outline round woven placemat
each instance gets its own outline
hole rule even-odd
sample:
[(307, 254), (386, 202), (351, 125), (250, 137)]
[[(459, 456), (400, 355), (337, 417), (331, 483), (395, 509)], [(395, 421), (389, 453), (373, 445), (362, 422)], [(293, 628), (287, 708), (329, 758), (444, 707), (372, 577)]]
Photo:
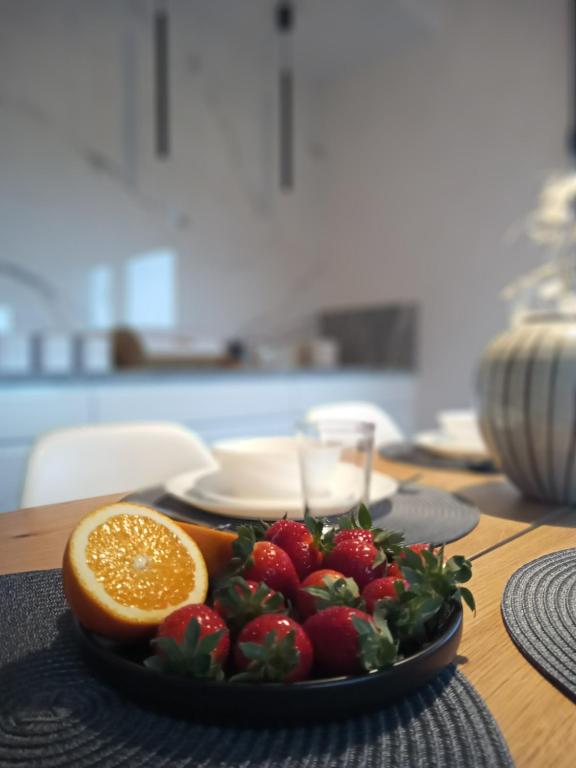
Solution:
[(502, 613), (505, 625), (512, 639), (524, 656), (561, 690), (576, 701), (576, 549), (569, 549), (543, 556), (523, 566), (513, 574), (506, 586), (502, 601)]
[(451, 668), (428, 685), (396, 705), (372, 714), (336, 723), (291, 728), (249, 729), (199, 725), (142, 710), (91, 675), (84, 665), (76, 647), (71, 618), (62, 596), (60, 571), (46, 571), (0, 577), (0, 603), (3, 609), (0, 649), (0, 765), (4, 768), (104, 768), (158, 766), (165, 768), (191, 768), (197, 766), (268, 768), (377, 768), (387, 766), (468, 766), (494, 768), (513, 765), (498, 727), (478, 694), (460, 673)]
[(384, 501), (370, 507), (374, 524), (379, 527), (403, 532), (407, 543), (426, 542), (435, 545), (451, 542), (463, 537), (476, 527), (480, 518), (480, 512), (473, 504), (462, 497), (432, 487), (420, 485), (409, 485), (398, 492), (392, 499)]
[[(398, 491), (392, 499), (371, 506), (371, 511), (374, 525), (392, 530), (403, 531), (407, 544), (423, 542), (439, 545), (453, 541), (463, 537), (476, 527), (480, 518), (480, 512), (472, 503), (463, 498), (445, 491), (422, 485), (411, 484)], [(175, 518), (223, 529), (234, 529), (245, 521), (237, 518), (230, 518), (210, 513), (187, 504), (165, 493), (162, 487), (155, 487), (132, 494), (126, 500), (152, 505)]]

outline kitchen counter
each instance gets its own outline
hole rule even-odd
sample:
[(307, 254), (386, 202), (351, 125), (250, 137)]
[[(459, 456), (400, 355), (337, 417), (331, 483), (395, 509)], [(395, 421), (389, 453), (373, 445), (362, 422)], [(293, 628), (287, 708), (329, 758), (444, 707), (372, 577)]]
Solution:
[(123, 368), (96, 374), (75, 373), (69, 374), (41, 374), (0, 376), (0, 389), (24, 385), (53, 386), (71, 385), (130, 384), (144, 382), (150, 382), (186, 380), (217, 380), (236, 377), (244, 379), (316, 377), (365, 376), (378, 376), (382, 375), (403, 377), (412, 376), (412, 372), (394, 369), (356, 366), (328, 368), (303, 368), (271, 369), (239, 366), (241, 367), (155, 368)]
[(209, 443), (223, 438), (290, 434), (308, 408), (323, 403), (350, 400), (367, 400), (384, 408), (395, 420), (406, 434), (412, 434), (416, 379), (415, 374), (391, 370), (358, 368), (269, 370), (238, 368), (234, 369), (123, 370), (102, 375), (73, 376), (13, 377), (0, 380), (0, 512), (18, 507), (28, 454), (35, 439), (45, 431), (95, 423), (130, 421), (170, 421), (180, 423), (196, 432)]

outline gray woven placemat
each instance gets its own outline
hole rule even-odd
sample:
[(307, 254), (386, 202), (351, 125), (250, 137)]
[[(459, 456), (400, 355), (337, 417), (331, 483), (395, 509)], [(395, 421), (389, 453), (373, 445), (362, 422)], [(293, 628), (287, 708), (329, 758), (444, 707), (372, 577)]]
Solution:
[[(380, 527), (403, 532), (407, 543), (425, 542), (437, 545), (454, 541), (464, 536), (476, 527), (480, 518), (480, 512), (474, 505), (463, 498), (445, 491), (427, 486), (414, 484), (401, 489), (392, 499), (372, 505), (371, 511), (374, 524)], [(165, 493), (162, 487), (154, 487), (129, 495), (126, 500), (152, 505), (176, 518), (222, 529), (233, 530), (245, 520), (236, 518), (229, 518), (207, 512), (187, 504)]]
[(59, 570), (0, 577), (0, 601), (3, 616), (0, 625), (0, 763), (3, 768), (107, 768), (153, 766), (165, 768), (189, 768), (196, 766), (270, 768), (355, 768), (473, 766), (477, 768), (497, 768), (513, 764), (498, 727), (478, 694), (460, 673), (451, 668), (429, 684), (397, 705), (372, 714), (332, 724), (276, 729), (246, 729), (200, 725), (141, 710), (92, 675), (81, 660), (61, 589)]
[(576, 701), (576, 549), (568, 549), (543, 556), (523, 566), (513, 574), (506, 586), (502, 601), (502, 613), (505, 625), (512, 639), (524, 656), (561, 690)]

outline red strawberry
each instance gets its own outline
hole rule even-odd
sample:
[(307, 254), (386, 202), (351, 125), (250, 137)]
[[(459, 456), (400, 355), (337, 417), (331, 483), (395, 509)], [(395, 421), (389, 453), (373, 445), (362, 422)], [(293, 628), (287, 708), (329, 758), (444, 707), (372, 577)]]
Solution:
[(302, 627), (292, 619), (276, 614), (267, 614), (254, 619), (245, 626), (239, 635), (234, 651), (235, 664), (240, 673), (233, 679), (240, 680), (254, 680), (292, 682), (308, 678), (313, 660), (313, 650), (309, 639)]
[(396, 561), (389, 563), (387, 567), (386, 574), (388, 577), (392, 577), (398, 579), (402, 579), (402, 574), (400, 566)]
[[(366, 585), (362, 591), (362, 597), (365, 602), (367, 611), (372, 613), (376, 602), (386, 598), (396, 599), (398, 595), (395, 586), (396, 582), (401, 580), (387, 576), (373, 581)], [(403, 580), (405, 588), (409, 586), (407, 581)]]
[(352, 529), (343, 529), (336, 534), (334, 538), (334, 543), (338, 544), (345, 541), (355, 541), (369, 544), (373, 543), (373, 534), (371, 530), (367, 530), (360, 528), (356, 528)]
[[(426, 550), (430, 549), (430, 545), (425, 543), (418, 543), (409, 545), (405, 548), (409, 549), (422, 557), (421, 553)], [(398, 556), (401, 558), (405, 557), (404, 553), (401, 550)]]
[(159, 626), (157, 637), (151, 641), (157, 655), (144, 661), (148, 667), (171, 674), (178, 674), (198, 678), (223, 678), (222, 667), (226, 661), (230, 648), (229, 631), (221, 617), (211, 607), (194, 604), (184, 606), (167, 616)]
[(292, 520), (279, 520), (267, 529), (265, 538), (280, 547), (290, 556), (300, 579), (304, 578), (310, 573), (320, 567), (323, 555), (315, 544), (314, 538), (304, 523)]
[(400, 550), (396, 552), (394, 561), (389, 563), (387, 568), (386, 575), (391, 577), (402, 578), (402, 566), (400, 562), (401, 560), (405, 559), (406, 555), (405, 550), (409, 550), (419, 555), (421, 560), (423, 561), (422, 552), (430, 549), (430, 545), (425, 543), (419, 543), (400, 548)]
[(347, 579), (343, 574), (331, 569), (321, 569), (310, 574), (300, 585), (296, 600), (296, 606), (301, 619), (305, 619), (317, 612), (332, 605), (348, 605), (356, 608), (360, 602), (358, 586), (352, 579)]
[(353, 578), (361, 589), (369, 582), (384, 575), (386, 568), (385, 561), (375, 565), (379, 554), (378, 549), (371, 543), (356, 541), (348, 539), (338, 543), (325, 558), (325, 565), (329, 568), (339, 571), (346, 576)]
[(266, 613), (282, 613), (286, 611), (286, 604), (281, 594), (272, 590), (263, 582), (247, 581), (237, 576), (231, 578), (216, 591), (213, 607), (234, 631), (238, 631), (251, 620)]
[(307, 619), (303, 626), (311, 641), (314, 649), (314, 657), (318, 669), (325, 673), (335, 675), (350, 675), (381, 668), (394, 663), (397, 649), (385, 621), (378, 616), (378, 623), (368, 614), (360, 610), (345, 606), (333, 606), (325, 609)]
[(299, 585), (299, 580), (291, 559), (285, 551), (271, 542), (265, 541), (259, 541), (254, 544), (252, 551), (243, 572), (244, 578), (257, 582), (265, 582), (270, 589), (280, 592), (291, 599), (295, 598)]

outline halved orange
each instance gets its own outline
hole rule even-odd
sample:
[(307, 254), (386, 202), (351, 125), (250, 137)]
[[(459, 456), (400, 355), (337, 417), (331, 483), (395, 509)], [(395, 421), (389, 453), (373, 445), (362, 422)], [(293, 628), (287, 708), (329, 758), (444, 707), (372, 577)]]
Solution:
[(109, 637), (124, 638), (152, 635), (162, 620), (171, 612), (187, 604), (205, 602), (208, 586), (208, 576), (204, 558), (197, 544), (178, 524), (153, 509), (130, 503), (117, 503), (91, 512), (82, 519), (69, 538), (63, 561), (64, 590), (71, 609), (86, 628)]
[(232, 544), (238, 537), (236, 533), (220, 530), (196, 524), (182, 522), (178, 522), (179, 527), (186, 532), (189, 536), (193, 538), (204, 556), (208, 573), (210, 578), (218, 576), (226, 567), (232, 557)]

